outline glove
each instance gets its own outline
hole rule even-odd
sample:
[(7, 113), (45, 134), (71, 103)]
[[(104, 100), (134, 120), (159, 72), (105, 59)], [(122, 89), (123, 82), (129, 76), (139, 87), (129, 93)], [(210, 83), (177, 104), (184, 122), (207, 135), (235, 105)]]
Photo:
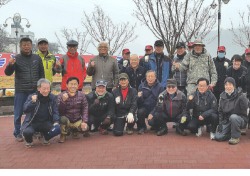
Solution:
[(123, 67), (127, 67), (128, 64), (128, 60), (123, 60)]
[(148, 54), (146, 57), (145, 55), (145, 62), (148, 62), (149, 58)]
[(115, 98), (116, 104), (120, 104), (120, 96), (119, 96)]
[(161, 94), (159, 97), (159, 101), (158, 99), (159, 103), (163, 103), (164, 98), (163, 97)]
[(186, 116), (182, 116), (181, 118), (181, 122), (179, 123), (183, 123), (182, 124), (186, 122), (187, 117)]
[(134, 122), (134, 118), (132, 113), (128, 113), (127, 118), (126, 119), (128, 123), (133, 123)]
[(105, 118), (103, 122), (101, 123), (104, 125), (110, 125), (111, 121), (110, 118)]

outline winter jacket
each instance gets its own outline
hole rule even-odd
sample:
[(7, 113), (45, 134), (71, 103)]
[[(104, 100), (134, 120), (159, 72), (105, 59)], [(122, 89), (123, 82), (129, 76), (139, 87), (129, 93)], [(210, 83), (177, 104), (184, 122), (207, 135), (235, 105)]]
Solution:
[(215, 87), (214, 88), (214, 92), (219, 93), (219, 94), (223, 92), (224, 90), (224, 81), (226, 77), (226, 72), (229, 66), (230, 67), (232, 65), (231, 61), (229, 59), (225, 58), (226, 57), (219, 59), (221, 58), (216, 57), (214, 58), (213, 59), (213, 60), (215, 64), (216, 69), (218, 77), (218, 79)]
[(80, 120), (87, 123), (88, 121), (88, 104), (87, 100), (85, 96), (81, 91), (77, 91), (75, 95), (74, 96), (70, 96), (69, 94), (69, 98), (64, 102), (62, 98), (63, 94), (68, 92), (66, 90), (58, 95), (58, 107), (60, 116), (66, 116), (70, 121), (72, 123), (76, 122)]
[(45, 78), (49, 80), (51, 82), (53, 82), (53, 80), (52, 76), (56, 73), (61, 73), (62, 69), (61, 66), (56, 66), (56, 59), (54, 55), (53, 55), (49, 52), (48, 51), (46, 55), (44, 55), (39, 49), (36, 54), (40, 56), (42, 60), (44, 68), (45, 76)]
[(227, 74), (226, 72), (227, 77), (233, 77), (235, 80), (236, 84), (236, 88), (241, 87), (244, 93), (246, 90), (245, 77), (247, 74), (247, 69), (246, 67), (241, 65), (239, 69), (237, 70), (233, 69), (233, 66), (230, 66), (227, 70)]
[(107, 87), (108, 88), (112, 88), (118, 86), (118, 77), (119, 71), (118, 67), (117, 62), (115, 59), (110, 56), (103, 57), (99, 56), (95, 56), (97, 57), (92, 58), (89, 63), (90, 63), (93, 61), (95, 62), (95, 66), (91, 68), (90, 64), (87, 69), (87, 74), (90, 76), (92, 76), (92, 82), (91, 84), (93, 90), (95, 88), (95, 84), (97, 80), (102, 79), (106, 80), (108, 82)]
[(138, 92), (142, 92), (142, 96), (137, 98), (139, 99), (137, 100), (138, 104), (138, 109), (139, 109), (143, 107), (147, 110), (148, 114), (149, 113), (153, 110), (156, 105), (159, 94), (163, 92), (164, 90), (164, 89), (159, 82), (160, 81), (156, 81), (156, 83), (151, 87), (149, 87), (147, 82), (145, 79), (144, 83), (143, 81), (139, 87)]
[(246, 61), (245, 59), (242, 63), (242, 65), (246, 67), (247, 69), (247, 73), (244, 78), (245, 87), (247, 94), (248, 97), (250, 97), (250, 62)]
[(129, 67), (127, 67), (124, 71), (125, 74), (126, 72), (129, 77), (129, 80), (130, 86), (136, 89), (136, 91), (144, 78), (145, 80), (145, 76), (146, 72), (144, 68), (144, 67), (139, 66), (135, 71), (133, 68)]
[(73, 56), (71, 53), (67, 52), (67, 54), (62, 56), (62, 57), (60, 60), (60, 62), (62, 66), (62, 79), (61, 88), (62, 90), (66, 90), (66, 83), (69, 77), (76, 77), (79, 79), (79, 83), (78, 90), (82, 90), (83, 86), (83, 83), (86, 77), (86, 68), (84, 59), (80, 56), (79, 56), (77, 52)]
[(244, 94), (243, 95), (242, 90), (243, 89), (239, 88), (235, 90), (230, 97), (226, 92), (224, 92), (220, 95), (219, 108), (218, 107), (219, 115), (219, 122), (222, 123), (222, 121), (229, 121), (229, 117), (233, 114), (235, 114), (242, 117), (247, 124), (248, 119), (247, 114), (248, 104), (248, 100)]
[(8, 76), (12, 75), (15, 71), (15, 91), (18, 92), (25, 92), (29, 93), (34, 92), (37, 90), (37, 81), (40, 79), (45, 77), (44, 72), (43, 64), (41, 58), (37, 55), (36, 54), (32, 54), (26, 55), (21, 53), (15, 56), (16, 61), (13, 65), (9, 64), (6, 66), (5, 70), (5, 74)]
[(89, 108), (89, 115), (92, 115), (96, 117), (103, 116), (110, 117), (112, 120), (114, 117), (114, 111), (115, 103), (114, 98), (112, 94), (108, 92), (106, 92), (105, 96), (97, 97), (95, 91), (93, 91), (89, 93), (86, 97), (88, 101)]
[[(187, 71), (181, 71), (173, 69), (172, 68), (173, 74), (173, 78), (176, 79), (177, 83), (177, 86), (186, 86), (187, 84)], [(183, 61), (185, 54), (186, 56), (186, 51), (183, 55), (176, 55), (173, 60), (175, 61), (173, 62), (181, 63)]]
[(187, 71), (187, 84), (196, 84), (197, 80), (202, 77), (203, 77), (209, 80), (209, 82), (215, 85), (217, 81), (217, 74), (216, 70), (215, 65), (209, 54), (204, 47), (202, 54), (198, 55), (193, 51), (185, 56), (180, 66), (179, 70), (182, 71)]
[(183, 115), (187, 117), (186, 105), (187, 101), (186, 97), (184, 93), (178, 90), (177, 91), (173, 99), (171, 99), (169, 94), (168, 94), (166, 90), (159, 95), (159, 96), (157, 104), (154, 109), (152, 113), (153, 116), (155, 116), (155, 113), (163, 113), (168, 117), (174, 121), (179, 121)]
[[(35, 115), (36, 116), (41, 103), (40, 104), (39, 97), (36, 102), (32, 102), (32, 96), (35, 95), (39, 95), (36, 93), (33, 94), (29, 95), (25, 103), (24, 104), (23, 110), (26, 115), (22, 125), (21, 130), (22, 131), (30, 125), (34, 119)], [(53, 123), (58, 122), (58, 124), (60, 120), (57, 103), (57, 99), (55, 95), (51, 94), (49, 94), (49, 103), (48, 108), (50, 116), (48, 117), (50, 122)]]
[(200, 115), (205, 119), (211, 115), (212, 114), (216, 114), (218, 113), (217, 108), (218, 110), (217, 101), (217, 100), (213, 93), (209, 90), (202, 94), (197, 90), (192, 94), (193, 98), (193, 99), (188, 101), (187, 106), (187, 108), (188, 110), (193, 109), (193, 116), (194, 118), (198, 118)]
[(115, 100), (118, 97), (120, 97), (120, 103), (116, 103), (115, 101), (115, 118), (126, 116), (128, 113), (132, 113), (135, 117), (135, 114), (137, 110), (137, 93), (136, 89), (129, 87), (128, 93), (126, 99), (124, 100), (121, 92), (121, 88), (119, 87), (114, 90), (113, 90), (112, 94), (113, 94)]

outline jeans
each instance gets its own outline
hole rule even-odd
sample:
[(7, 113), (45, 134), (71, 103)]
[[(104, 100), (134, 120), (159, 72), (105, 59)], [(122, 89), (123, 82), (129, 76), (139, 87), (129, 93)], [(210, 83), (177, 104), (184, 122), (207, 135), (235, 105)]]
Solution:
[(14, 104), (14, 130), (13, 134), (16, 138), (20, 133), (21, 123), (21, 118), (23, 114), (23, 106), (27, 98), (30, 93), (29, 91), (29, 93), (25, 92), (17, 92), (15, 93)]

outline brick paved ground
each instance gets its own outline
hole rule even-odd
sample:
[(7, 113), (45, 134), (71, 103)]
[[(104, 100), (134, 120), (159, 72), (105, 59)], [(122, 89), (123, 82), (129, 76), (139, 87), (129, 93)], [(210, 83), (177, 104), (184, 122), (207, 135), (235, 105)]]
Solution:
[(69, 138), (63, 145), (56, 142), (57, 138), (52, 141), (50, 146), (42, 146), (39, 141), (35, 141), (35, 147), (31, 149), (24, 148), (24, 143), (16, 142), (12, 136), (13, 124), (13, 117), (0, 117), (0, 168), (6, 168), (10, 169), (17, 168), (23, 169), (24, 168), (61, 168), (65, 169), (70, 168), (86, 168), (90, 169), (97, 168), (126, 168), (136, 168), (140, 169), (149, 168), (155, 169), (168, 168), (172, 168), (176, 169), (181, 168), (200, 168), (204, 169), (215, 168), (233, 168), (250, 169), (250, 132), (248, 131), (247, 135), (242, 137), (238, 145), (232, 146), (225, 142), (219, 142), (211, 141), (207, 133), (198, 138), (193, 135), (185, 137), (176, 135), (174, 129), (170, 128), (168, 135), (160, 137), (156, 136), (151, 132), (141, 136), (136, 134), (130, 136), (126, 135), (122, 137), (115, 137), (110, 134), (106, 136), (99, 135), (98, 133), (93, 134), (88, 138), (73, 139)]

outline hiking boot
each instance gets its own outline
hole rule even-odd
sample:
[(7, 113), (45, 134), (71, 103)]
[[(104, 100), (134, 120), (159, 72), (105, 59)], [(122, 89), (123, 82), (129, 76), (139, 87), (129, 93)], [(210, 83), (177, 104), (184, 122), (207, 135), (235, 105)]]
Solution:
[(197, 138), (198, 137), (202, 136), (202, 127), (200, 127), (199, 126), (198, 131), (196, 134)]
[(75, 139), (79, 139), (80, 137), (79, 138), (79, 133), (77, 132), (73, 132), (72, 134), (72, 138)]
[(142, 129), (139, 129), (138, 134), (140, 135), (144, 134), (146, 130), (144, 128), (140, 128)]
[(163, 128), (158, 131), (157, 132), (157, 136), (161, 136), (167, 134), (167, 129), (165, 128)]
[(64, 143), (66, 139), (66, 135), (61, 134), (60, 137), (59, 141), (57, 142), (60, 143)]
[(182, 135), (182, 136), (186, 136), (187, 134), (184, 130), (180, 129), (180, 128), (177, 124), (176, 129), (176, 133)]
[(20, 134), (19, 133), (16, 137), (16, 141), (21, 142), (25, 141), (24, 140), (22, 135)]
[(45, 145), (50, 145), (50, 142), (45, 139), (44, 139), (42, 144)]
[(108, 131), (107, 130), (100, 127), (98, 129), (100, 134), (104, 135), (108, 135)]
[(132, 135), (134, 132), (133, 133), (133, 128), (128, 128), (127, 127), (126, 132), (128, 135)]
[(83, 137), (90, 137), (90, 136), (89, 132), (83, 132)]
[(240, 142), (240, 138), (232, 138), (229, 140), (229, 144), (230, 144), (234, 145), (239, 143)]
[(213, 140), (215, 139), (215, 133), (210, 132), (210, 139)]
[(26, 142), (25, 146), (27, 147), (25, 148), (30, 148), (34, 147), (34, 146), (33, 142), (30, 143)]

